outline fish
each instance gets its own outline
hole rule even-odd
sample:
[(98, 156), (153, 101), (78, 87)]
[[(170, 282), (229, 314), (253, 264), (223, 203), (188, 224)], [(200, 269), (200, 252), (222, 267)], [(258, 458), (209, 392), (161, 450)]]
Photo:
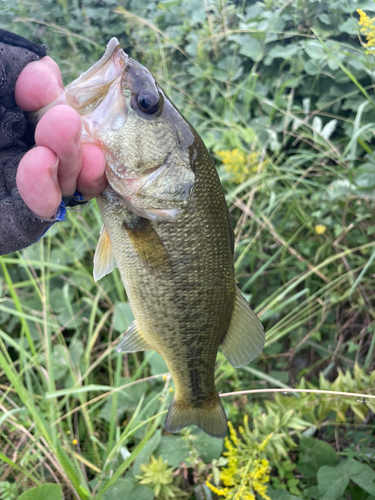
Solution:
[(186, 426), (196, 425), (209, 435), (221, 439), (227, 435), (227, 420), (214, 380), (216, 359), (219, 348), (234, 368), (245, 366), (261, 353), (265, 340), (263, 326), (241, 293), (234, 272), (234, 238), (225, 197), (213, 160), (199, 135), (173, 104), (148, 70), (125, 53), (116, 38), (111, 38), (102, 58), (66, 88), (60, 97), (37, 113), (39, 117), (49, 108), (58, 104), (68, 104), (82, 116), (82, 142), (97, 144), (106, 156), (106, 174), (109, 185), (96, 199), (104, 223), (94, 256), (94, 279), (98, 280), (118, 267), (135, 318), (118, 345), (118, 351), (131, 353), (152, 350), (162, 355), (174, 382), (174, 396), (166, 416), (165, 430), (176, 433)]

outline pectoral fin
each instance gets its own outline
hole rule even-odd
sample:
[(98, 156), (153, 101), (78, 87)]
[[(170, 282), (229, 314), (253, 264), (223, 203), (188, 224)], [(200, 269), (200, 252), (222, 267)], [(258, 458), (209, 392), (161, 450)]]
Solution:
[(124, 222), (124, 226), (132, 243), (134, 246), (140, 258), (148, 268), (151, 274), (168, 277), (171, 272), (171, 263), (167, 252), (163, 244), (155, 230), (148, 219), (137, 217), (135, 222), (131, 224)]
[(101, 278), (107, 274), (111, 273), (114, 268), (117, 267), (115, 259), (113, 254), (111, 241), (107, 231), (103, 224), (100, 235), (95, 252), (94, 259), (94, 268), (93, 272), (94, 280), (97, 281)]
[(230, 325), (228, 331), (221, 346), (223, 353), (232, 366), (236, 368), (241, 367), (246, 365), (260, 354), (264, 346), (265, 340), (265, 336), (263, 327), (258, 318), (250, 308), (249, 304), (242, 295), (238, 289), (237, 291)]
[(126, 331), (123, 339), (117, 347), (117, 352), (126, 352), (130, 353), (148, 350), (154, 350), (153, 348), (147, 341), (143, 336), (135, 320), (134, 320)]

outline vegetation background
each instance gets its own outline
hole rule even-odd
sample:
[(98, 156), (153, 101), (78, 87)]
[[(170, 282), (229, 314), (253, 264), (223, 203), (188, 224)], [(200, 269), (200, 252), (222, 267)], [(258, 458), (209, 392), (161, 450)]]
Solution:
[(237, 275), (243, 291), (265, 326), (267, 341), (263, 354), (249, 366), (235, 371), (219, 353), (216, 379), (230, 423), (230, 437), (223, 443), (192, 428), (170, 436), (163, 429), (164, 416), (174, 389), (162, 359), (154, 353), (119, 355), (113, 347), (133, 318), (117, 270), (95, 284), (92, 275), (93, 254), (102, 223), (95, 202), (51, 228), (42, 240), (23, 251), (1, 258), (0, 339), (0, 499), (5, 500), (137, 499), (142, 500), (177, 498), (204, 499), (342, 499), (375, 500), (375, 269), (374, 214), (375, 162), (373, 137), (375, 128), (375, 1), (342, 0), (160, 0), (154, 3), (147, 0), (2, 0), (0, 7), (0, 26), (48, 46), (67, 84), (101, 57), (109, 37), (117, 36), (126, 52), (152, 70), (162, 87), (202, 136), (216, 161), (235, 229)]

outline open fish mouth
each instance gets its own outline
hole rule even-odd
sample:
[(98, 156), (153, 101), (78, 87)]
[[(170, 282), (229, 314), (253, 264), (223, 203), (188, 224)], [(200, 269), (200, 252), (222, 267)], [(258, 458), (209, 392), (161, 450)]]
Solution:
[(35, 123), (50, 109), (57, 105), (68, 105), (72, 107), (81, 115), (85, 115), (98, 106), (108, 92), (109, 88), (114, 84), (117, 79), (120, 80), (127, 66), (130, 57), (123, 51), (117, 38), (113, 37), (107, 45), (105, 52), (100, 60), (83, 73), (75, 80), (65, 87), (64, 93), (55, 100), (39, 110), (28, 114), (28, 118)]
[[(166, 98), (162, 90), (147, 69), (129, 57), (122, 49), (117, 38), (112, 38), (109, 42), (102, 58), (64, 89), (64, 93), (51, 103), (32, 115), (33, 121), (37, 120), (51, 108), (57, 105), (68, 105), (77, 111), (81, 117), (82, 123), (81, 142), (95, 144), (101, 148), (106, 158), (106, 175), (111, 188), (121, 196), (124, 202), (133, 213), (156, 222), (174, 221), (186, 210), (195, 181), (195, 176), (190, 166), (188, 145), (180, 146), (186, 138), (182, 137), (176, 125), (176, 111)], [(178, 115), (179, 126), (183, 123), (184, 135), (186, 136), (185, 124)]]

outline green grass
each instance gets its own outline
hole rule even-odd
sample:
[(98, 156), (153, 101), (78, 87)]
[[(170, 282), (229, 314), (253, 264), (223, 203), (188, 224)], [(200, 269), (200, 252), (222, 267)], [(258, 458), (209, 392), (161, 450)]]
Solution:
[[(372, 139), (375, 127), (372, 56), (365, 55), (356, 33), (355, 5), (343, 2), (334, 7), (312, 1), (289, 3), (267, 2), (260, 11), (253, 2), (210, 2), (206, 12), (185, 2), (161, 2), (159, 7), (104, 2), (102, 6), (83, 3), (75, 8), (62, 1), (41, 11), (39, 4), (29, 2), (3, 6), (3, 25), (50, 46), (67, 83), (100, 57), (108, 37), (118, 35), (123, 46), (155, 73), (161, 85), (196, 128), (212, 152), (235, 149), (260, 155), (256, 172), (237, 185), (234, 172), (217, 162), (236, 234), (235, 267), (240, 286), (266, 328), (266, 346), (261, 356), (248, 367), (235, 371), (219, 353), (216, 375), (219, 390), (230, 394), (222, 399), (229, 418), (237, 427), (249, 414), (252, 438), (258, 442), (272, 434), (267, 454), (273, 472), (268, 494), (276, 500), (281, 489), (287, 493), (284, 500), (323, 498), (325, 469), (317, 468), (311, 477), (302, 466), (311, 452), (320, 467), (337, 467), (333, 473), (343, 475), (350, 459), (374, 470), (374, 399), (320, 394), (319, 390), (374, 395), (375, 351), (374, 251), (374, 203), (375, 171)], [(153, 490), (139, 484), (140, 463), (148, 464), (151, 454), (167, 459), (176, 472), (173, 482), (195, 500), (217, 498), (203, 485), (209, 473), (218, 478), (225, 463), (221, 444), (190, 429), (173, 438), (160, 431), (174, 388), (161, 358), (154, 353), (119, 355), (114, 348), (118, 337), (133, 319), (117, 269), (95, 284), (92, 275), (92, 260), (102, 221), (94, 201), (85, 210), (69, 213), (67, 221), (53, 227), (41, 241), (23, 251), (1, 258), (0, 341), (0, 490), (7, 500), (46, 483), (59, 483), (65, 499), (111, 499), (115, 493), (132, 491), (133, 498), (153, 499)], [(375, 497), (371, 485), (350, 481), (339, 499)], [(305, 440), (312, 438), (336, 452), (329, 464)], [(310, 390), (314, 393), (270, 395), (269, 388)], [(279, 56), (288, 50), (296, 52), (296, 57)], [(317, 234), (316, 225), (325, 225), (325, 233)], [(184, 17), (172, 14), (181, 7)]]

